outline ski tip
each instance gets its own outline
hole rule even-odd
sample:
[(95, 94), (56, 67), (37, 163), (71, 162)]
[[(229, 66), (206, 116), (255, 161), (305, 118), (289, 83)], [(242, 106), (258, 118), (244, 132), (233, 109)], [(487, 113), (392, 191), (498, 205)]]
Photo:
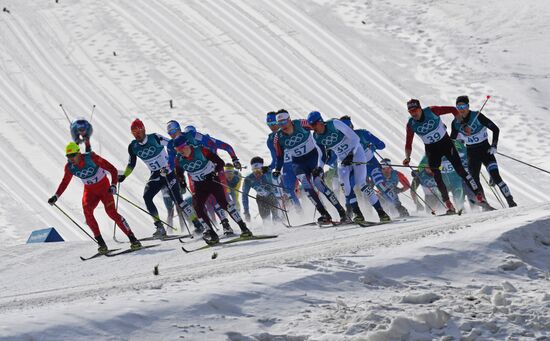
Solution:
[(190, 253), (191, 252), (187, 250), (183, 247), (180, 248), (186, 253)]
[(436, 212), (435, 211), (431, 211), (432, 216), (433, 215), (436, 215)]
[(87, 259), (81, 256), (80, 257), (80, 258), (82, 261), (86, 261)]

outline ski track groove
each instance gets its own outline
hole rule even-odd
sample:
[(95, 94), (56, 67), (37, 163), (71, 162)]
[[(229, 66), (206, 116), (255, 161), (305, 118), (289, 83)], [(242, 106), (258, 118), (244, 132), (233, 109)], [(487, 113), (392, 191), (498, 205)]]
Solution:
[[(163, 268), (161, 278), (153, 279), (149, 276), (143, 276), (149, 271), (134, 274), (133, 276), (113, 277), (109, 283), (102, 282), (88, 283), (84, 285), (68, 286), (0, 297), (1, 311), (21, 309), (30, 306), (71, 302), (99, 295), (114, 295), (121, 294), (129, 290), (147, 290), (154, 284), (162, 283), (166, 284), (170, 283), (195, 280), (237, 272), (245, 272), (255, 268), (289, 266), (299, 262), (315, 259), (342, 256), (351, 252), (364, 251), (380, 248), (388, 248), (392, 246), (434, 236), (456, 230), (474, 228), (478, 224), (490, 220), (498, 221), (518, 216), (516, 208), (505, 211), (496, 211), (456, 216), (440, 216), (437, 220), (401, 221), (368, 228), (353, 227), (345, 230), (357, 230), (337, 236), (327, 233), (322, 239), (298, 245), (294, 244), (256, 251), (252, 248), (248, 249), (249, 253), (237, 253), (228, 258), (218, 258), (213, 264), (208, 257), (203, 256), (209, 252), (197, 252), (197, 258), (202, 257), (202, 261)], [(174, 251), (180, 253), (182, 260), (192, 262), (196, 257), (184, 254), (177, 243), (173, 245), (178, 245)], [(243, 251), (247, 245), (238, 246), (234, 245), (216, 249), (218, 253), (235, 248)], [(280, 240), (292, 232), (278, 234)], [(545, 207), (550, 208), (550, 203), (531, 207)], [(317, 227), (302, 229), (316, 231)], [(300, 254), (296, 254), (296, 249), (300, 250)], [(220, 261), (226, 264), (220, 266)], [(125, 283), (115, 285), (111, 283)], [(42, 294), (48, 294), (45, 298)]]
[[(181, 46), (190, 46), (191, 48), (187, 52), (195, 56), (196, 60), (204, 64), (208, 70), (218, 70), (217, 75), (226, 86), (223, 87), (232, 89), (239, 94), (240, 98), (246, 102), (250, 103), (256, 112), (261, 112), (267, 106), (272, 106), (275, 104), (267, 97), (271, 97), (269, 93), (267, 95), (260, 95), (258, 91), (253, 89), (251, 84), (256, 83), (259, 89), (263, 89), (267, 90), (262, 84), (251, 79), (247, 76), (239, 77), (230, 67), (226, 67), (218, 60), (204, 47), (197, 43), (195, 37), (191, 36), (189, 32), (192, 32), (200, 36), (196, 29), (188, 23), (175, 15), (166, 8), (162, 3), (158, 3), (156, 7), (151, 7), (149, 3), (141, 2), (144, 9), (136, 9), (142, 13), (146, 8), (148, 13), (147, 17), (161, 29), (167, 37), (170, 37)], [(178, 22), (185, 26), (188, 30), (184, 31), (180, 26), (173, 24), (171, 18), (174, 22)], [(164, 25), (157, 24), (162, 17)], [(232, 82), (227, 78), (231, 76)], [(228, 71), (222, 73), (220, 70)]]

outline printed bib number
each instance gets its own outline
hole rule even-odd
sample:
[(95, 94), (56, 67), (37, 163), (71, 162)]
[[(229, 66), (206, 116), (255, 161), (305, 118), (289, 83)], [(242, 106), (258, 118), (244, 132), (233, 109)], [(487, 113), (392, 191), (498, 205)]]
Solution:
[(310, 136), (304, 143), (299, 146), (289, 149), (289, 154), (290, 154), (295, 157), (299, 157), (304, 155), (308, 153), (315, 148), (315, 143), (312, 137)]
[(168, 163), (168, 159), (167, 154), (165, 150), (164, 150), (155, 157), (144, 161), (148, 167), (152, 172), (159, 170), (164, 167), (166, 167)]
[(444, 136), (446, 132), (446, 131), (445, 127), (441, 121), (440, 122), (437, 128), (432, 131), (427, 133), (424, 135), (420, 135), (424, 143), (428, 144), (432, 144), (437, 142), (441, 140)]
[(452, 164), (448, 161), (445, 161), (441, 163), (441, 173), (445, 174), (454, 172), (455, 170)]
[(488, 135), (487, 130), (488, 129), (484, 128), (482, 130), (475, 134), (470, 136), (466, 136), (466, 142), (465, 140), (466, 145), (476, 144), (484, 141), (488, 139)]

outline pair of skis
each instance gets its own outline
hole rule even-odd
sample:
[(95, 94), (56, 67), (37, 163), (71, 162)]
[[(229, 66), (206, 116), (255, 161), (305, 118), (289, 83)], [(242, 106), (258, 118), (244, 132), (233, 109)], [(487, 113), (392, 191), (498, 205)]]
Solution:
[[(198, 248), (192, 249), (187, 249), (183, 247), (182, 246), (182, 250), (186, 253), (190, 253), (207, 249), (214, 247), (219, 246), (235, 243), (244, 241), (255, 240), (269, 239), (276, 238), (279, 236), (277, 235), (252, 235), (254, 236), (242, 237), (238, 237), (223, 241), (213, 244), (208, 244)], [(185, 243), (181, 240), (180, 238), (180, 242)]]
[[(121, 251), (120, 252), (121, 248), (111, 249), (104, 253), (97, 253), (89, 257), (85, 257), (79, 256), (82, 261), (90, 260), (101, 256), (112, 257), (137, 251), (149, 248), (160, 245), (161, 244), (154, 244), (150, 245), (143, 246), (137, 249), (133, 249), (129, 248)], [(177, 239), (189, 238), (193, 236), (186, 234), (184, 235), (168, 235), (163, 238), (151, 237), (147, 237), (139, 239), (141, 241), (152, 241), (156, 240), (163, 241), (167, 241)]]

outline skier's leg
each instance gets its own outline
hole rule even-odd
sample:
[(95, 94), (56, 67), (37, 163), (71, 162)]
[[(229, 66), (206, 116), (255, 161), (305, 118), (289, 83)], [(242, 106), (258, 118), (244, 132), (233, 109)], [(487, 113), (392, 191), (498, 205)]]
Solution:
[(85, 187), (82, 199), (82, 205), (86, 223), (92, 231), (96, 238), (101, 235), (99, 227), (96, 219), (95, 218), (93, 213), (98, 204), (99, 204), (100, 198), (97, 194)]
[(301, 204), (296, 194), (295, 189), (296, 182), (297, 178), (293, 168), (291, 164), (285, 164), (283, 167), (283, 182), (282, 184), (284, 188), (285, 192), (289, 197), (294, 206), (299, 210), (301, 210)]
[(426, 148), (426, 153), (428, 160), (428, 165), (433, 174), (434, 179), (445, 203), (451, 203), (448, 195), (448, 191), (443, 181), (440, 169), (443, 154), (442, 149), (448, 146), (447, 145), (443, 145), (443, 141), (439, 141), (441, 142), (436, 143), (437, 145), (430, 148)]
[(116, 224), (125, 235), (128, 236), (133, 233), (132, 232), (129, 225), (125, 219), (116, 211), (114, 199), (112, 193), (106, 192), (102, 195), (101, 200), (104, 206), (104, 208), (107, 214)]
[(161, 179), (160, 175), (152, 174), (147, 183), (144, 190), (143, 198), (147, 209), (153, 218), (156, 225), (160, 220), (159, 214), (157, 209), (153, 201), (154, 196), (160, 191), (163, 186), (164, 179)]
[(514, 207), (518, 205), (513, 201), (513, 197), (506, 183), (502, 179), (500, 175), (497, 162), (495, 156), (488, 153), (486, 153), (482, 160), (482, 161), (494, 182), (499, 188), (501, 192), (505, 197), (509, 206), (510, 207)]

